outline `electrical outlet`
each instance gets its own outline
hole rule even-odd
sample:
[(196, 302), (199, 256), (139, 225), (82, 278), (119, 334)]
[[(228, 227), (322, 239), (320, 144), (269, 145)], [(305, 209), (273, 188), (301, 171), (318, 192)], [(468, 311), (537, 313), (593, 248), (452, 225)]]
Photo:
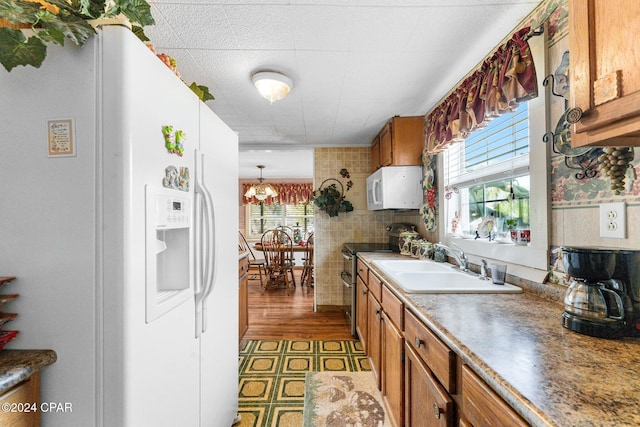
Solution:
[(626, 236), (626, 206), (624, 202), (617, 203), (601, 204), (599, 213), (600, 237), (624, 239)]

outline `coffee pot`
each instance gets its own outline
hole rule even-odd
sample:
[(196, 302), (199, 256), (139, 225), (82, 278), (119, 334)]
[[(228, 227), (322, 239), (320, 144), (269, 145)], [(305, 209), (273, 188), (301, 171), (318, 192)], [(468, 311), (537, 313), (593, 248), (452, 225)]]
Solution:
[(626, 256), (616, 249), (564, 247), (562, 251), (563, 262), (566, 272), (573, 279), (565, 294), (564, 301), (563, 325), (568, 329), (591, 336), (611, 338), (633, 334), (634, 312), (628, 291), (636, 286), (635, 278), (628, 274), (627, 261)]

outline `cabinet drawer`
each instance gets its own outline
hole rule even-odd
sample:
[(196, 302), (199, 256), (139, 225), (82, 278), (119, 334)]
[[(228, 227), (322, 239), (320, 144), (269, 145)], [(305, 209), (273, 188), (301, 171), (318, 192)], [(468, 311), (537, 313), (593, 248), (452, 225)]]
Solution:
[(361, 277), (364, 282), (368, 285), (368, 280), (369, 273), (368, 275), (369, 270), (367, 266), (358, 258), (356, 263), (357, 275)]
[(248, 256), (241, 259), (240, 258), (239, 265), (239, 274), (238, 274), (240, 278), (244, 275), (248, 273), (249, 267), (249, 258)]
[(382, 288), (382, 300), (381, 302), (383, 310), (399, 330), (404, 331), (404, 324), (403, 319), (404, 315), (404, 308), (403, 304), (391, 291), (387, 286), (383, 285)]
[(368, 285), (369, 291), (377, 301), (381, 301), (381, 294), (382, 286), (383, 288), (382, 282), (374, 273), (370, 272), (369, 274), (369, 278)]
[(514, 427), (527, 426), (528, 424), (481, 379), (466, 365), (462, 365), (462, 409), (464, 418), (475, 427), (489, 427), (493, 426)]
[(421, 357), (443, 386), (449, 393), (454, 394), (456, 386), (455, 381), (455, 353), (451, 350), (412, 313), (405, 309), (405, 339), (416, 351)]

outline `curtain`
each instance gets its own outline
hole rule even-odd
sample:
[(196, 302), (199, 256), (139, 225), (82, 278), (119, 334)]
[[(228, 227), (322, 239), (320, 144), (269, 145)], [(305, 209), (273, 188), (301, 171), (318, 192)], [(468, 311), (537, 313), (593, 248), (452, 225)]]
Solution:
[(426, 115), (425, 122), (426, 154), (435, 154), (444, 150), (450, 144), (462, 141), (475, 129), (485, 126), (488, 121), (506, 112), (515, 110), (520, 102), (537, 97), (538, 93), (535, 67), (528, 42), (530, 27), (525, 27), (517, 32), (482, 63), (480, 67), (464, 80), (437, 106)]
[[(309, 204), (311, 197), (313, 194), (313, 183), (268, 183), (274, 188), (278, 194), (276, 197), (269, 197), (262, 202), (267, 205), (278, 204), (287, 204), (291, 205), (300, 204)], [(254, 197), (250, 198), (243, 197), (252, 185), (257, 185), (258, 181), (254, 183), (243, 183), (242, 188), (243, 200), (243, 204), (247, 204), (251, 203), (259, 205), (260, 201)]]

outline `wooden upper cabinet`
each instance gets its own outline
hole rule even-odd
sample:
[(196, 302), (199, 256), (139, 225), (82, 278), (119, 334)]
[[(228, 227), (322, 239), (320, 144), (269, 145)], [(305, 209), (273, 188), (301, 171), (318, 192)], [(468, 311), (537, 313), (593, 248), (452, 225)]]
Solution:
[(379, 134), (380, 148), (380, 165), (383, 167), (392, 165), (394, 160), (393, 151), (394, 147), (392, 143), (392, 128), (393, 120), (385, 125)]
[(398, 166), (421, 165), (423, 160), (421, 158), (424, 146), (424, 116), (415, 116), (413, 117), (393, 117), (382, 129), (372, 142), (372, 173), (380, 167), (389, 166)]
[(380, 156), (380, 140), (379, 135), (377, 135), (372, 142), (371, 149), (371, 171), (374, 171), (381, 167)]
[(570, 74), (571, 106), (581, 108), (583, 112), (582, 118), (574, 125), (571, 142), (573, 147), (588, 146), (640, 146), (640, 50), (636, 47), (640, 36), (640, 0), (569, 0)]

